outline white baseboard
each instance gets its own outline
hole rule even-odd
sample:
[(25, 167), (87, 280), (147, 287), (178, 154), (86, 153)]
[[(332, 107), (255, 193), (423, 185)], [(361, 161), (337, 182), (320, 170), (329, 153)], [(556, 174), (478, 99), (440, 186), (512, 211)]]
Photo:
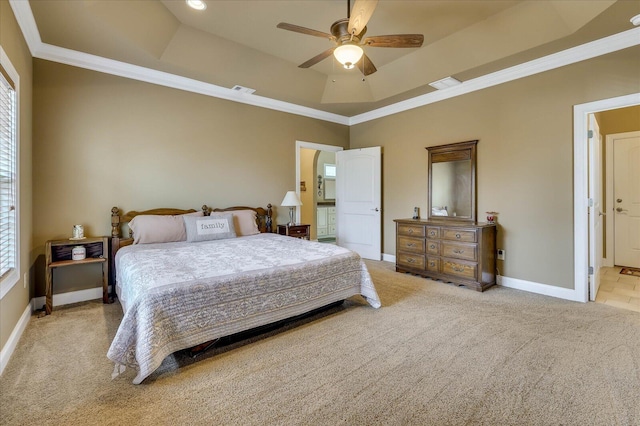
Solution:
[(382, 260), (385, 261), (395, 263), (396, 261), (396, 256), (394, 255), (382, 253)]
[[(102, 298), (102, 288), (99, 287), (94, 288), (57, 294), (53, 294), (53, 307), (75, 303)], [(32, 299), (34, 308), (34, 311), (43, 307), (45, 303), (45, 296)]]
[(523, 280), (498, 275), (496, 280), (497, 284), (504, 287), (516, 289), (538, 294), (540, 294), (572, 301), (582, 302), (574, 289), (569, 289)]
[(2, 374), (21, 337), (29, 322), (32, 312), (31, 305), (27, 305), (16, 326), (13, 330), (6, 343), (0, 352), (0, 375)]
[[(577, 295), (575, 290), (564, 288), (523, 280), (496, 275), (496, 284), (504, 287), (517, 289), (533, 293), (540, 294), (567, 300), (583, 302)], [(394, 263), (396, 262), (396, 256), (382, 253), (382, 260)]]

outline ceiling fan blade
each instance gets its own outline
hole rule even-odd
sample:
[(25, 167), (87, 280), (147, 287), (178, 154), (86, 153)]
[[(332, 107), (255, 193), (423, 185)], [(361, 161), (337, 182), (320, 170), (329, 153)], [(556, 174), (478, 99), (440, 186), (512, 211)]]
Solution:
[(356, 0), (351, 12), (348, 28), (349, 34), (359, 35), (365, 27), (372, 15), (377, 5), (378, 0)]
[(331, 34), (320, 31), (307, 28), (287, 23), (277, 23), (277, 28), (314, 36), (324, 38), (331, 39), (335, 39)]
[(361, 44), (373, 47), (411, 48), (421, 47), (425, 37), (421, 34), (401, 34), (397, 35), (387, 35), (366, 37)]
[(373, 64), (369, 57), (365, 54), (363, 54), (363, 56), (360, 61), (358, 61), (356, 65), (365, 76), (375, 73), (377, 69)]
[(300, 65), (298, 66), (301, 68), (308, 68), (318, 63), (323, 60), (332, 55), (332, 54), (335, 49), (335, 47), (333, 47), (319, 54)]

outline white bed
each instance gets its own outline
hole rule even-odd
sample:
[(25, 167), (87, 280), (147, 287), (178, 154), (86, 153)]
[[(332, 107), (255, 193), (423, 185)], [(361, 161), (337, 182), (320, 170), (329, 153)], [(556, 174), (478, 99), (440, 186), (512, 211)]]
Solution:
[(115, 255), (116, 291), (125, 313), (107, 355), (116, 365), (115, 374), (123, 371), (125, 366), (136, 369), (138, 373), (134, 380), (134, 384), (139, 384), (159, 367), (166, 356), (178, 350), (189, 348), (208, 341), (296, 316), (356, 295), (362, 295), (371, 306), (378, 308), (381, 304), (364, 262), (355, 252), (333, 245), (314, 242), (268, 233), (202, 242), (180, 242), (130, 245), (119, 249)]

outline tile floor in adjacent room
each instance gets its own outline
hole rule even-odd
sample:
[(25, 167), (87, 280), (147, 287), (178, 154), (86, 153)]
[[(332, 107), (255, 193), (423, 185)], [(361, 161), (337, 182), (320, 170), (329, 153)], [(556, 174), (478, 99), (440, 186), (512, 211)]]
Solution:
[(600, 271), (600, 284), (598, 292), (596, 296), (596, 303), (603, 303), (620, 308), (640, 312), (640, 277), (619, 274), (622, 267), (603, 267)]

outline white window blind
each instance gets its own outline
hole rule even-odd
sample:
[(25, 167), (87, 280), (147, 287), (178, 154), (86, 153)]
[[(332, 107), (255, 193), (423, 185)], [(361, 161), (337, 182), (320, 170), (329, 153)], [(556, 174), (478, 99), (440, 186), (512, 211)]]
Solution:
[(16, 266), (16, 240), (17, 236), (16, 223), (16, 205), (17, 181), (16, 168), (17, 146), (16, 124), (17, 120), (16, 93), (13, 83), (4, 70), (0, 66), (0, 280), (10, 273)]

